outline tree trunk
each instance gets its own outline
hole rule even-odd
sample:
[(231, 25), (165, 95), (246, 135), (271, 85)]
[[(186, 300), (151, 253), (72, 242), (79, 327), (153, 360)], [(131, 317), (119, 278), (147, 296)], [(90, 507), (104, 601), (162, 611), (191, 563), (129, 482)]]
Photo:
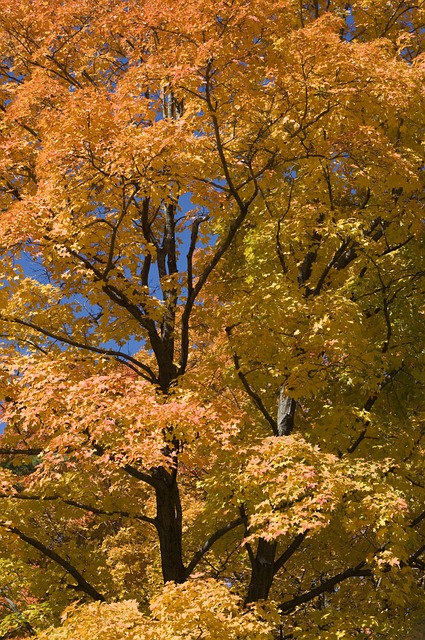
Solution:
[(258, 544), (256, 555), (252, 565), (251, 579), (246, 597), (245, 604), (267, 599), (273, 581), (274, 571), (274, 563), (277, 544), (275, 541), (270, 542), (260, 537)]
[[(275, 566), (275, 556), (277, 543), (260, 538), (259, 540), (256, 554), (252, 561), (252, 567), (251, 578), (245, 602), (246, 604), (260, 600), (266, 600), (273, 582)], [(286, 395), (284, 387), (282, 385), (279, 396), (277, 415), (277, 431), (279, 436), (286, 436), (290, 434), (293, 429), (296, 404), (294, 399)]]
[(296, 406), (296, 401), (292, 398), (286, 395), (284, 387), (282, 385), (279, 395), (277, 417), (277, 431), (279, 436), (285, 436), (290, 434), (294, 426), (294, 418)]
[(164, 583), (170, 581), (181, 583), (185, 581), (185, 569), (182, 559), (182, 516), (180, 500), (175, 471), (169, 472), (162, 468), (158, 468), (156, 474), (156, 502), (157, 512), (155, 520), (155, 524), (159, 537), (162, 571)]

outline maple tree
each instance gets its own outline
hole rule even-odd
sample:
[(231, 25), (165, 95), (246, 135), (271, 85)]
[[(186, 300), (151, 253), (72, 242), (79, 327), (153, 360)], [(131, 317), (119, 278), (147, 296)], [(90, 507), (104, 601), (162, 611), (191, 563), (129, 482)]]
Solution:
[(425, 3), (397, 2), (200, 1), (0, 0), (0, 90), (1, 404), (1, 467), (0, 634), (5, 638), (245, 638), (406, 638), (423, 614), (424, 546), (423, 463), (423, 250)]

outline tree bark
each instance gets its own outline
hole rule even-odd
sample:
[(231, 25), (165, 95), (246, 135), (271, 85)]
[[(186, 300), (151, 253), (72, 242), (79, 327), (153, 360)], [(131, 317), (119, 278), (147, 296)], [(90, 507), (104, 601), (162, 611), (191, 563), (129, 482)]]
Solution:
[(296, 404), (295, 400), (287, 395), (286, 395), (284, 387), (282, 385), (279, 395), (277, 417), (277, 431), (279, 436), (286, 436), (290, 434), (294, 426), (294, 419)]
[[(277, 543), (260, 538), (258, 542), (257, 551), (255, 556), (252, 561), (252, 565), (251, 578), (245, 602), (245, 604), (267, 599), (273, 580), (275, 572), (275, 558)], [(287, 395), (282, 385), (279, 396), (277, 415), (277, 430), (278, 436), (286, 436), (290, 434), (293, 429), (296, 404), (295, 400)]]
[(245, 604), (267, 599), (273, 581), (274, 571), (274, 562), (277, 544), (276, 542), (267, 540), (260, 538), (258, 542), (257, 551), (252, 566), (251, 578), (245, 602)]
[(170, 472), (162, 468), (157, 468), (155, 475), (156, 506), (157, 512), (154, 522), (159, 536), (162, 572), (164, 583), (171, 581), (178, 583), (183, 583), (186, 578), (186, 573), (182, 558), (182, 514), (180, 500), (175, 471)]

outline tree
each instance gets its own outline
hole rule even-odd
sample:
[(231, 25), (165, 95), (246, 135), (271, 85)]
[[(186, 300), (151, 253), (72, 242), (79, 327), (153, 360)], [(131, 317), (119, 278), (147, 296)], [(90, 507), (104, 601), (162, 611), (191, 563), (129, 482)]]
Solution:
[(89, 638), (396, 638), (407, 635), (423, 614), (423, 370), (423, 229), (424, 33), (425, 5), (406, 2), (316, 2), (274, 1), (170, 2), (1, 0), (1, 271), (2, 396), (1, 477), (2, 592), (6, 598), (2, 637)]

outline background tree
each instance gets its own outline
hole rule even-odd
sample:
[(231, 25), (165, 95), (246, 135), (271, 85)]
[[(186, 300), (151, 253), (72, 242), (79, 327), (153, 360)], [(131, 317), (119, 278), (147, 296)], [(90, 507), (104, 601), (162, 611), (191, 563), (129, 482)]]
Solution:
[[(425, 5), (402, 2), (205, 2), (0, 1), (1, 155), (0, 166), (2, 285), (0, 292), (2, 421), (7, 425), (1, 442), (2, 586), (5, 597), (4, 637), (41, 633), (40, 637), (184, 638), (399, 638), (423, 613), (423, 371), (423, 227), (424, 33)], [(17, 572), (28, 594), (14, 592)]]

